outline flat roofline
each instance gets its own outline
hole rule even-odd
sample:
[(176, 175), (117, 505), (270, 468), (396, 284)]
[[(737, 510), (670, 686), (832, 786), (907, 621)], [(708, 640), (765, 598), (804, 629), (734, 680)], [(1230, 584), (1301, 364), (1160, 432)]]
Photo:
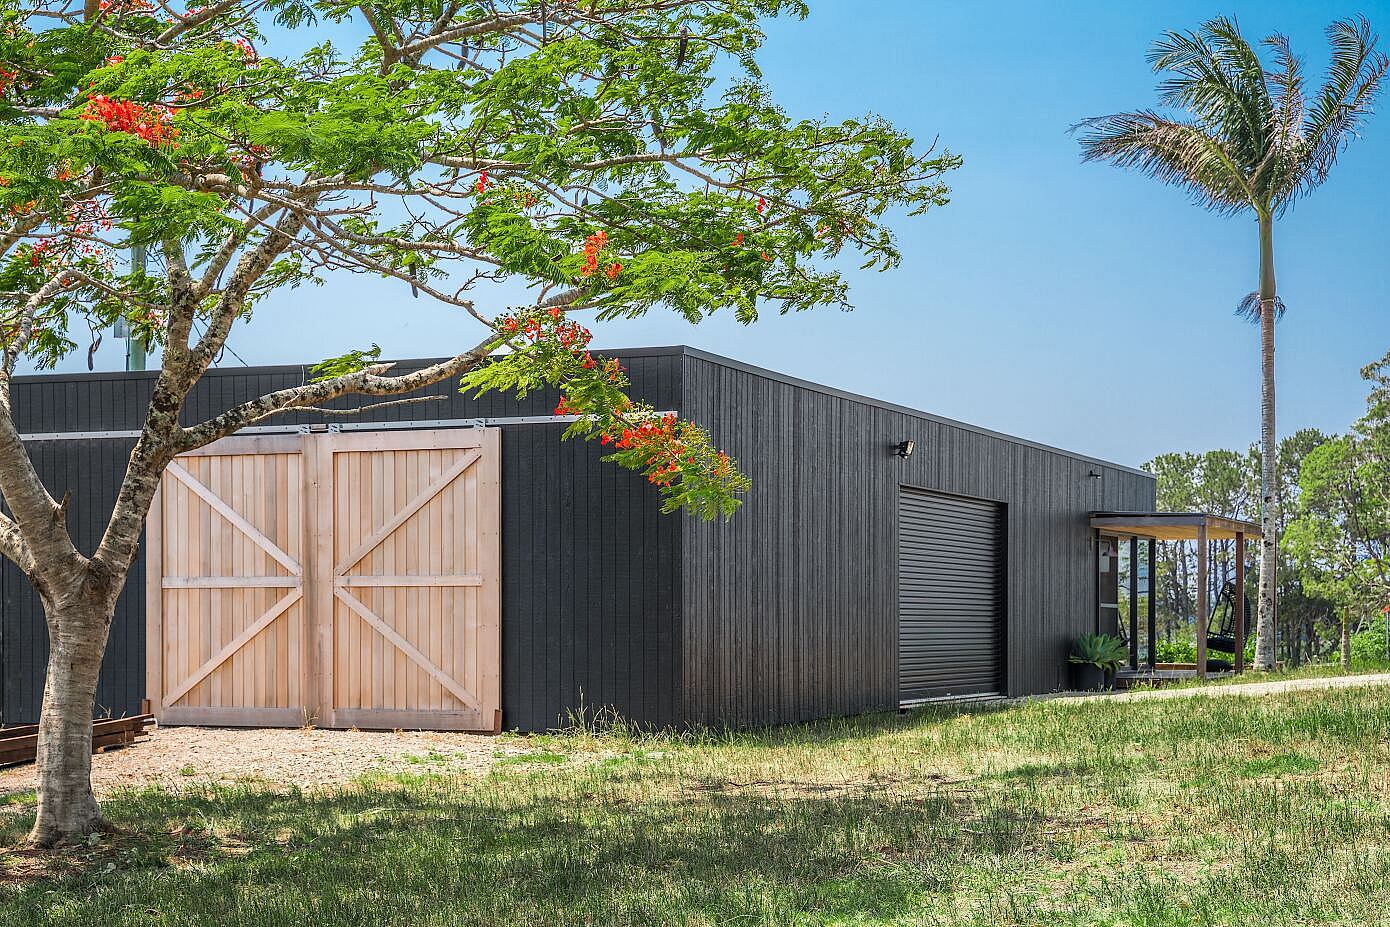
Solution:
[(1208, 539), (1234, 539), (1238, 533), (1248, 539), (1262, 538), (1260, 525), (1250, 522), (1206, 513), (1184, 512), (1092, 512), (1089, 522), (1093, 528), (1117, 533), (1161, 540), (1197, 540), (1199, 529), (1205, 527)]
[(925, 411), (806, 380), (750, 364), (686, 345), (656, 350), (681, 353), (712, 363), (823, 394), (909, 415), (952, 427), (1067, 457), (1092, 463), (1130, 474), (1155, 479), (1153, 474), (1138, 468), (976, 425)]
[[(925, 420), (1139, 476), (1154, 479), (1152, 474), (1137, 468), (939, 415), (803, 379), (686, 345), (595, 349), (595, 353), (609, 354), (621, 358), (668, 356), (686, 356), (826, 395), (920, 418)], [(13, 382), (105, 380), (155, 378), (158, 370), (143, 371), (111, 371), (92, 373), (41, 373), (16, 376)], [(204, 377), (244, 375), (251, 371), (263, 373), (304, 373), (313, 363), (291, 364), (209, 368)], [(440, 359), (394, 359), (396, 364), (408, 367), (415, 365), (423, 366)]]

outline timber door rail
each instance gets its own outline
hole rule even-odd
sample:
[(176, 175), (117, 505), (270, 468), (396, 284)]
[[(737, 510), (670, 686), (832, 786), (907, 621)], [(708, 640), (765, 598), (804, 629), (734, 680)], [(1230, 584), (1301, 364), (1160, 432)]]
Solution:
[(166, 724), (362, 727), (497, 730), (500, 724), (500, 433), (497, 429), (453, 429), (414, 432), (324, 433), (227, 438), (177, 459), (166, 472), (148, 521), (147, 682), (154, 713)]

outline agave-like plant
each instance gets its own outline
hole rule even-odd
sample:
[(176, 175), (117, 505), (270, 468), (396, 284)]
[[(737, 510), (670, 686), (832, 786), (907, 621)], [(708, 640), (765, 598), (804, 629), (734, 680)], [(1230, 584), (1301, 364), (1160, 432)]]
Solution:
[(1276, 289), (1273, 242), (1273, 222), (1300, 197), (1320, 185), (1365, 120), (1390, 64), (1365, 16), (1336, 22), (1327, 29), (1332, 55), (1324, 84), (1311, 99), (1306, 96), (1302, 65), (1283, 34), (1272, 34), (1259, 43), (1274, 59), (1268, 69), (1259, 52), (1242, 35), (1235, 20), (1213, 18), (1195, 31), (1165, 33), (1152, 47), (1148, 60), (1162, 79), (1158, 86), (1159, 103), (1175, 114), (1146, 110), (1090, 118), (1076, 125), (1085, 161), (1103, 161), (1138, 171), (1188, 191), (1198, 204), (1221, 215), (1248, 214), (1256, 219), (1259, 238), (1259, 288), (1242, 299), (1237, 310), (1260, 325), (1262, 497), (1256, 668), (1271, 668), (1274, 662), (1277, 517), (1274, 342), (1275, 320), (1285, 311)]
[(1073, 663), (1094, 665), (1105, 671), (1114, 671), (1128, 659), (1128, 647), (1120, 638), (1106, 634), (1088, 633), (1077, 637), (1068, 660)]

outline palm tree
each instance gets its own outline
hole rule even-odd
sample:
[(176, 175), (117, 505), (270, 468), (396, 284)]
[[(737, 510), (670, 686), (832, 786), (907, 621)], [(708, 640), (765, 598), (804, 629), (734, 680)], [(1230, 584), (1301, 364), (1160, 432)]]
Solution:
[(1306, 99), (1301, 61), (1292, 54), (1287, 37), (1276, 33), (1258, 43), (1273, 54), (1269, 69), (1232, 19), (1216, 18), (1192, 32), (1167, 32), (1152, 46), (1148, 61), (1163, 78), (1157, 87), (1160, 104), (1177, 113), (1172, 117), (1150, 109), (1087, 119), (1078, 125), (1084, 161), (1102, 161), (1137, 170), (1189, 192), (1199, 205), (1223, 215), (1254, 214), (1259, 233), (1259, 288), (1241, 301), (1239, 312), (1259, 322), (1261, 358), (1261, 441), (1262, 497), (1256, 668), (1274, 666), (1275, 592), (1277, 541), (1277, 487), (1275, 419), (1274, 324), (1285, 309), (1276, 292), (1273, 241), (1273, 223), (1296, 199), (1320, 185), (1368, 115), (1390, 60), (1376, 50), (1377, 38), (1364, 16), (1334, 23), (1327, 30), (1332, 55), (1325, 82), (1314, 98)]

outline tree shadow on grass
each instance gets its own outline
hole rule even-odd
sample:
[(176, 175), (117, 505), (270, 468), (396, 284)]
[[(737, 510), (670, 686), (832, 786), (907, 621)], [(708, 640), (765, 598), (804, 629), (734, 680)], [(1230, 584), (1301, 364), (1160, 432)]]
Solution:
[(5, 924), (193, 923), (319, 924), (720, 923), (743, 917), (771, 921), (888, 919), (919, 907), (928, 894), (949, 892), (969, 866), (999, 867), (1020, 854), (1046, 852), (1043, 816), (996, 803), (988, 797), (931, 788), (814, 794), (692, 790), (672, 780), (616, 781), (582, 774), (524, 781), (499, 776), (481, 782), (444, 778), (312, 796), (247, 788), (211, 788), (175, 795), (154, 791), (121, 795), (107, 804), (111, 819), (127, 830), (51, 876), (0, 889)]

